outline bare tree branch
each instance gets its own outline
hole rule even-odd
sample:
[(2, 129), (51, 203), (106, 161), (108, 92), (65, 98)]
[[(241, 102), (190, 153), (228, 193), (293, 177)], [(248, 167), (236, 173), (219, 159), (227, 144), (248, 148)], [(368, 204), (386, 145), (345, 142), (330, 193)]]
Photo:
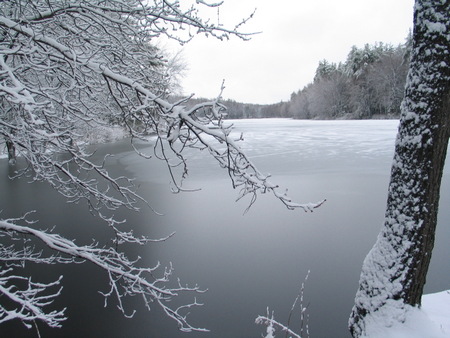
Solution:
[[(149, 205), (137, 192), (132, 180), (125, 176), (113, 177), (106, 169), (107, 156), (101, 163), (94, 162), (84, 140), (86, 134), (103, 125), (117, 125), (127, 130), (132, 140), (147, 140), (150, 135), (156, 137), (154, 153), (146, 154), (133, 145), (138, 154), (146, 158), (158, 157), (166, 162), (173, 180), (175, 192), (184, 190), (182, 183), (187, 174), (186, 149), (206, 149), (228, 173), (234, 187), (239, 189), (239, 199), (250, 195), (252, 205), (260, 193), (270, 192), (288, 208), (310, 211), (324, 203), (295, 203), (250, 161), (231, 134), (232, 126), (225, 125), (226, 108), (220, 103), (220, 98), (187, 109), (184, 105), (188, 98), (171, 103), (168, 98), (170, 84), (165, 56), (153, 43), (156, 38), (163, 36), (185, 43), (201, 32), (222, 40), (234, 37), (246, 40), (252, 35), (240, 30), (248, 17), (231, 29), (202, 18), (199, 13), (202, 8), (217, 10), (222, 4), (197, 1), (189, 7), (182, 7), (180, 1), (98, 0), (15, 0), (0, 2), (0, 136), (5, 140), (11, 155), (22, 157), (27, 164), (16, 175), (28, 175), (34, 181), (46, 181), (71, 202), (85, 201), (90, 210), (106, 222), (115, 234), (114, 247), (99, 247), (98, 242), (83, 247), (57, 234), (37, 229), (34, 224), (21, 225), (26, 219), (0, 220), (0, 235), (7, 235), (14, 239), (20, 234), (55, 251), (47, 256), (27, 243), (18, 240), (11, 246), (0, 244), (0, 259), (3, 264), (92, 262), (109, 275), (110, 290), (104, 293), (105, 298), (115, 297), (123, 314), (130, 317), (121, 300), (128, 295), (142, 295), (146, 306), (155, 301), (184, 331), (203, 330), (189, 325), (184, 312), (191, 307), (201, 305), (196, 301), (178, 308), (170, 308), (167, 303), (180, 292), (200, 292), (198, 287), (179, 286), (172, 288), (167, 286), (173, 268), (141, 268), (117, 249), (119, 244), (128, 243), (143, 245), (152, 240), (121, 229), (122, 221), (110, 216), (108, 211), (123, 208), (139, 211), (139, 205)], [(63, 311), (45, 314), (41, 308), (60, 293), (47, 290), (60, 286), (60, 279), (47, 285), (28, 282), (29, 293), (9, 288), (8, 284), (19, 278), (10, 274), (12, 270), (5, 270), (3, 293), (18, 304), (34, 299), (34, 311), (30, 308), (16, 317), (26, 323), (42, 318), (51, 326), (58, 326), (64, 318)], [(14, 318), (5, 312), (4, 321)], [(181, 168), (181, 177), (176, 174), (177, 168)], [(39, 299), (41, 291), (48, 296)], [(161, 277), (154, 277), (159, 270)]]

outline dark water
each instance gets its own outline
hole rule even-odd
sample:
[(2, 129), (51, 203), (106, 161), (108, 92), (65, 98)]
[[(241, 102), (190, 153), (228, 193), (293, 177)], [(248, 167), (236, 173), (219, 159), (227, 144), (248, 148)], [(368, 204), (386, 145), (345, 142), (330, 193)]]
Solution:
[[(396, 127), (394, 121), (345, 121), (313, 122), (280, 120), (238, 121), (236, 127), (246, 131), (246, 150), (262, 171), (272, 173), (274, 181), (287, 188), (296, 201), (315, 201), (327, 197), (327, 203), (313, 214), (287, 210), (271, 196), (262, 196), (247, 214), (243, 215), (248, 201), (234, 202), (237, 194), (232, 188), (225, 172), (219, 170), (205, 152), (192, 154), (190, 178), (186, 183), (191, 188), (201, 187), (202, 191), (175, 195), (169, 191), (169, 176), (161, 162), (143, 160), (131, 151), (125, 142), (102, 146), (99, 154), (112, 151), (117, 155), (107, 162), (112, 173), (125, 173), (136, 178), (141, 194), (148, 199), (151, 205), (166, 216), (158, 216), (146, 208), (139, 214), (124, 211), (122, 216), (141, 233), (160, 238), (176, 230), (176, 235), (167, 242), (154, 244), (129, 252), (142, 256), (148, 265), (160, 261), (164, 266), (173, 263), (175, 274), (182, 282), (207, 288), (209, 292), (196, 296), (205, 306), (191, 310), (191, 324), (210, 329), (210, 333), (180, 333), (174, 322), (164, 317), (156, 306), (148, 313), (138, 299), (131, 299), (127, 305), (138, 310), (133, 319), (126, 319), (121, 316), (113, 300), (104, 308), (104, 298), (97, 292), (108, 290), (106, 277), (94, 267), (87, 264), (72, 266), (31, 266), (27, 268), (34, 280), (49, 281), (64, 273), (64, 293), (55, 303), (56, 308), (66, 307), (69, 318), (62, 329), (50, 330), (40, 325), (42, 337), (260, 337), (265, 328), (254, 324), (255, 317), (266, 313), (267, 306), (275, 312), (275, 318), (286, 324), (291, 306), (308, 271), (310, 275), (305, 288), (305, 302), (308, 306), (310, 337), (348, 337), (347, 322), (357, 287), (362, 261), (374, 242), (382, 224)], [(17, 216), (29, 210), (38, 210), (33, 217), (40, 220), (39, 226), (46, 227), (57, 225), (56, 229), (79, 244), (88, 244), (93, 237), (107, 239), (110, 234), (104, 225), (87, 212), (84, 205), (66, 204), (60, 196), (43, 184), (28, 184), (26, 179), (9, 181), (7, 160), (0, 160), (0, 180), (2, 217)], [(448, 243), (450, 239), (449, 170), (447, 165), (442, 188), (438, 231), (426, 288), (427, 293), (450, 289), (450, 265)], [(0, 337), (36, 337), (36, 332), (16, 323), (0, 325)], [(299, 328), (299, 314), (295, 312), (290, 325), (295, 329)]]

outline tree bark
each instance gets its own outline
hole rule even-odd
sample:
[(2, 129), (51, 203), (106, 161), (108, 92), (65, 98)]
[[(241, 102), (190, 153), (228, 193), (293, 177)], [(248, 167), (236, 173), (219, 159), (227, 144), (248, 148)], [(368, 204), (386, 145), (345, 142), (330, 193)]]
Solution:
[(349, 323), (350, 330), (354, 338), (366, 334), (367, 318), (376, 316), (388, 307), (390, 323), (404, 320), (407, 305), (420, 306), (423, 291), (434, 242), (439, 200), (440, 186), (450, 133), (450, 5), (449, 1), (425, 0), (416, 0), (414, 16), (413, 48), (404, 99), (402, 103), (400, 124), (397, 138), (388, 196), (385, 222), (376, 243), (364, 261), (357, 294)]
[(16, 162), (16, 152), (15, 147), (12, 141), (8, 139), (7, 138), (6, 142), (8, 157), (9, 163), (11, 164), (15, 164)]

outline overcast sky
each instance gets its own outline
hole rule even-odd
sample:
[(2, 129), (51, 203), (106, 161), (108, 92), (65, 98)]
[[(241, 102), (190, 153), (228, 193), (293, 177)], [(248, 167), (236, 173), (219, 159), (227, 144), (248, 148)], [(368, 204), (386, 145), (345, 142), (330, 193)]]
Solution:
[(319, 61), (323, 59), (337, 63), (345, 60), (352, 45), (362, 47), (366, 43), (384, 42), (396, 45), (403, 42), (412, 26), (414, 0), (225, 0), (220, 12), (220, 22), (234, 24), (257, 8), (254, 18), (243, 29), (247, 32), (262, 32), (246, 42), (236, 38), (222, 42), (209, 38), (198, 36), (183, 48), (184, 58), (189, 68), (182, 83), (185, 94), (195, 93), (196, 97), (217, 97), (223, 78), (226, 88), (222, 96), (241, 102), (265, 104), (288, 100), (292, 92), (297, 91), (312, 81)]

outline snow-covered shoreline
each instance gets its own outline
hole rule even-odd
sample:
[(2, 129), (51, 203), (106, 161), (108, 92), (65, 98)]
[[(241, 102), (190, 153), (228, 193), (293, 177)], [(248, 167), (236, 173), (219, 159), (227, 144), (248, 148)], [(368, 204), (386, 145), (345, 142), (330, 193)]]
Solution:
[(419, 309), (411, 307), (407, 312), (407, 317), (405, 322), (401, 324), (397, 323), (390, 326), (385, 326), (393, 316), (392, 307), (388, 308), (384, 311), (372, 316), (371, 320), (367, 322), (367, 331), (366, 338), (445, 338), (450, 336), (450, 290), (440, 292), (431, 294), (423, 295), (422, 300), (422, 307)]

